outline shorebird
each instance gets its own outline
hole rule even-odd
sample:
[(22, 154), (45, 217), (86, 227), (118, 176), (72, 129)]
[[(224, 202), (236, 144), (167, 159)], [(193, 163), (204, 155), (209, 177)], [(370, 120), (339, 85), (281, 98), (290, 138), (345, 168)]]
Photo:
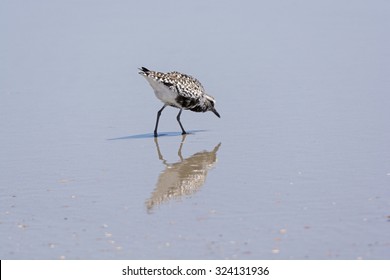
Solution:
[(183, 135), (188, 133), (184, 129), (180, 121), (180, 117), (183, 110), (190, 110), (196, 112), (203, 112), (210, 111), (220, 118), (219, 114), (215, 108), (215, 99), (211, 96), (206, 94), (204, 88), (198, 80), (188, 75), (180, 73), (175, 71), (166, 73), (152, 71), (144, 67), (143, 67), (138, 69), (140, 70), (139, 74), (143, 75), (152, 87), (157, 98), (161, 100), (164, 104), (162, 108), (157, 113), (157, 117), (154, 132), (154, 137), (158, 136), (157, 132), (160, 116), (165, 107), (170, 106), (180, 109), (180, 110), (177, 116), (177, 120), (180, 126)]

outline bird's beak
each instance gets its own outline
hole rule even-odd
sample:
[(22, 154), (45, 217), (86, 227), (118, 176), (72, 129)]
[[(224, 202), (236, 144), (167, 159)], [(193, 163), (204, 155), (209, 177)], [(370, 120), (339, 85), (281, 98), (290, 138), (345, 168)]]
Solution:
[(212, 108), (211, 111), (219, 118), (220, 118), (220, 114), (217, 112), (215, 108)]

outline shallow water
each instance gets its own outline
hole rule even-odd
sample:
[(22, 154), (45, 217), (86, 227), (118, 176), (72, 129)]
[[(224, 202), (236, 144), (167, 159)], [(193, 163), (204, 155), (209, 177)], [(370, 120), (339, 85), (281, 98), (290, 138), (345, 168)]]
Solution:
[[(245, 4), (202, 1), (177, 3), (172, 1), (131, 3), (127, 1), (62, 1), (1, 1), (0, 6), (0, 62), (0, 259), (390, 259), (390, 132), (388, 123), (390, 118), (389, 78), (390, 50), (388, 35), (390, 5), (384, 1), (324, 1), (320, 4), (310, 1), (266, 3), (252, 1)], [(157, 111), (161, 106), (147, 82), (139, 75), (137, 68), (142, 66), (161, 71), (177, 70), (196, 76), (216, 99), (221, 119), (209, 112), (204, 114), (183, 111), (181, 121), (190, 134), (183, 137), (176, 119), (177, 109), (167, 107), (161, 115), (159, 130), (162, 136), (156, 139), (152, 135)]]

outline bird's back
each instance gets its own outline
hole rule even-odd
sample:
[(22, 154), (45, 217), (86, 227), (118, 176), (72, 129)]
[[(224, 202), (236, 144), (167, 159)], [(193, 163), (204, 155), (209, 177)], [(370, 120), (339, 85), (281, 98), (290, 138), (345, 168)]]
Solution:
[[(201, 83), (195, 78), (189, 75), (183, 74), (175, 71), (166, 73), (152, 71), (142, 66), (140, 74), (146, 77), (148, 81), (153, 80), (157, 82), (161, 83), (167, 87), (171, 90), (182, 96), (187, 97), (196, 98), (205, 94), (205, 91)], [(151, 84), (153, 88), (155, 87)]]

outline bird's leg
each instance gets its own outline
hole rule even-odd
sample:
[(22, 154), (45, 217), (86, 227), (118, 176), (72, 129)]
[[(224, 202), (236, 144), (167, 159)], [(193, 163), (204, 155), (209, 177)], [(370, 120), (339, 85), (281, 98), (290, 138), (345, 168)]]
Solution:
[(159, 121), (161, 114), (161, 113), (166, 106), (165, 104), (158, 112), (157, 114), (157, 118), (155, 127), (154, 132), (154, 137), (155, 137), (159, 136), (157, 134), (157, 130)]
[(182, 125), (180, 121), (180, 117), (182, 112), (182, 110), (181, 108), (177, 116), (177, 121), (178, 121), (180, 126), (182, 130), (182, 135), (187, 134)]

